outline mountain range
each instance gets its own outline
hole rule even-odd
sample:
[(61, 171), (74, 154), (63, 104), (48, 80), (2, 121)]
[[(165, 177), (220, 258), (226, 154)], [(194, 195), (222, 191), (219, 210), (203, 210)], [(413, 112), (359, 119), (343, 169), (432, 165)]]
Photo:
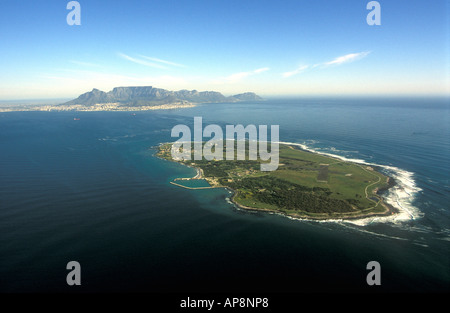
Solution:
[(122, 106), (131, 106), (135, 107), (144, 106), (152, 106), (176, 103), (220, 103), (227, 102), (250, 101), (262, 100), (262, 98), (252, 92), (248, 92), (227, 97), (216, 91), (204, 91), (200, 92), (196, 90), (190, 90), (171, 91), (150, 86), (139, 86), (137, 87), (115, 87), (112, 91), (106, 92), (94, 88), (92, 91), (84, 93), (77, 98), (68, 102), (60, 104), (64, 106), (75, 105), (92, 106), (97, 104), (114, 103), (118, 103)]

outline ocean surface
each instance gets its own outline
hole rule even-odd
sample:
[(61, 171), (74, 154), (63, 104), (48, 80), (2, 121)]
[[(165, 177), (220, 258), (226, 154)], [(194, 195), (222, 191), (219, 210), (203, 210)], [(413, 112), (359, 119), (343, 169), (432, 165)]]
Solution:
[[(450, 291), (450, 181), (450, 107), (448, 99), (431, 98), (416, 99), (396, 98), (272, 99), (260, 102), (200, 105), (194, 108), (130, 113), (126, 112), (14, 112), (0, 113), (0, 292), (47, 292), (76, 291), (223, 292), (333, 292), (358, 291), (429, 292)], [(229, 201), (230, 193), (224, 189), (189, 190), (169, 184), (174, 178), (195, 176), (196, 170), (154, 157), (156, 145), (179, 138), (171, 138), (171, 129), (179, 123), (192, 127), (194, 115), (203, 117), (203, 124), (234, 125), (280, 125), (280, 141), (295, 143), (306, 149), (379, 166), (382, 171), (396, 179), (397, 186), (384, 196), (403, 213), (391, 218), (348, 222), (342, 221), (315, 222), (290, 219), (276, 214), (250, 212), (238, 209)], [(66, 283), (68, 261), (78, 261), (81, 266), (81, 286), (70, 287)], [(367, 286), (367, 264), (372, 260), (381, 264), (381, 286)]]

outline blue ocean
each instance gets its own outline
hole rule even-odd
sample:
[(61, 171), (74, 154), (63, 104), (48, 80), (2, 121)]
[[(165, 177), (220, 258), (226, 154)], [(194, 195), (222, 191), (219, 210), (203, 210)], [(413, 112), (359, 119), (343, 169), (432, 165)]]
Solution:
[[(448, 292), (450, 284), (450, 111), (449, 99), (441, 98), (291, 98), (223, 104), (203, 104), (193, 108), (137, 112), (0, 112), (0, 292), (70, 292), (74, 290), (93, 292), (370, 292), (374, 290), (392, 292)], [(385, 197), (402, 213), (393, 218), (382, 218), (359, 221), (328, 221), (320, 222), (290, 219), (280, 215), (239, 210), (229, 201), (230, 193), (227, 189), (189, 190), (169, 184), (174, 178), (195, 176), (196, 170), (155, 157), (157, 144), (177, 140), (171, 136), (171, 129), (178, 124), (193, 125), (194, 116), (202, 116), (204, 124), (280, 125), (280, 141), (294, 143), (306, 149), (376, 166), (396, 180), (396, 185)], [(68, 286), (66, 281), (68, 261), (78, 261), (81, 266), (81, 286)], [(375, 260), (381, 265), (381, 286), (368, 286), (366, 264)]]

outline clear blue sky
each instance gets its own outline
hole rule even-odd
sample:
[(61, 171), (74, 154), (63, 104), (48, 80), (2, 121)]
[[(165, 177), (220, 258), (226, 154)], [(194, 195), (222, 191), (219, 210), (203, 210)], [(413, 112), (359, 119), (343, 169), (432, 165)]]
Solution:
[(429, 1), (381, 0), (381, 26), (369, 26), (366, 22), (368, 0), (268, 1), (254, 0), (187, 0), (109, 1), (81, 0), (81, 26), (69, 26), (66, 21), (68, 0), (1, 0), (0, 8), (0, 99), (6, 100), (15, 99), (73, 97), (95, 88), (107, 91), (116, 86), (131, 86), (150, 85), (171, 90), (190, 89), (219, 91), (227, 95), (247, 91), (253, 91), (263, 95), (356, 95), (391, 94), (438, 95), (449, 94), (449, 31), (450, 1), (438, 0)]

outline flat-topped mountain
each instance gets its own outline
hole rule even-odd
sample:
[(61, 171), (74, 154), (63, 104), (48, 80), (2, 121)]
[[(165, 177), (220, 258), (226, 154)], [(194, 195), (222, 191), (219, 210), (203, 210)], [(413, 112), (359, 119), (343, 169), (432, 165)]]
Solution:
[(178, 91), (171, 91), (150, 86), (140, 86), (138, 87), (117, 87), (108, 92), (105, 92), (94, 88), (92, 91), (84, 93), (77, 98), (68, 102), (60, 104), (66, 106), (75, 105), (90, 106), (98, 104), (114, 103), (118, 103), (123, 106), (152, 106), (176, 103), (216, 103), (227, 102), (248, 101), (263, 100), (254, 93), (249, 92), (227, 97), (218, 92), (212, 91), (182, 90)]

